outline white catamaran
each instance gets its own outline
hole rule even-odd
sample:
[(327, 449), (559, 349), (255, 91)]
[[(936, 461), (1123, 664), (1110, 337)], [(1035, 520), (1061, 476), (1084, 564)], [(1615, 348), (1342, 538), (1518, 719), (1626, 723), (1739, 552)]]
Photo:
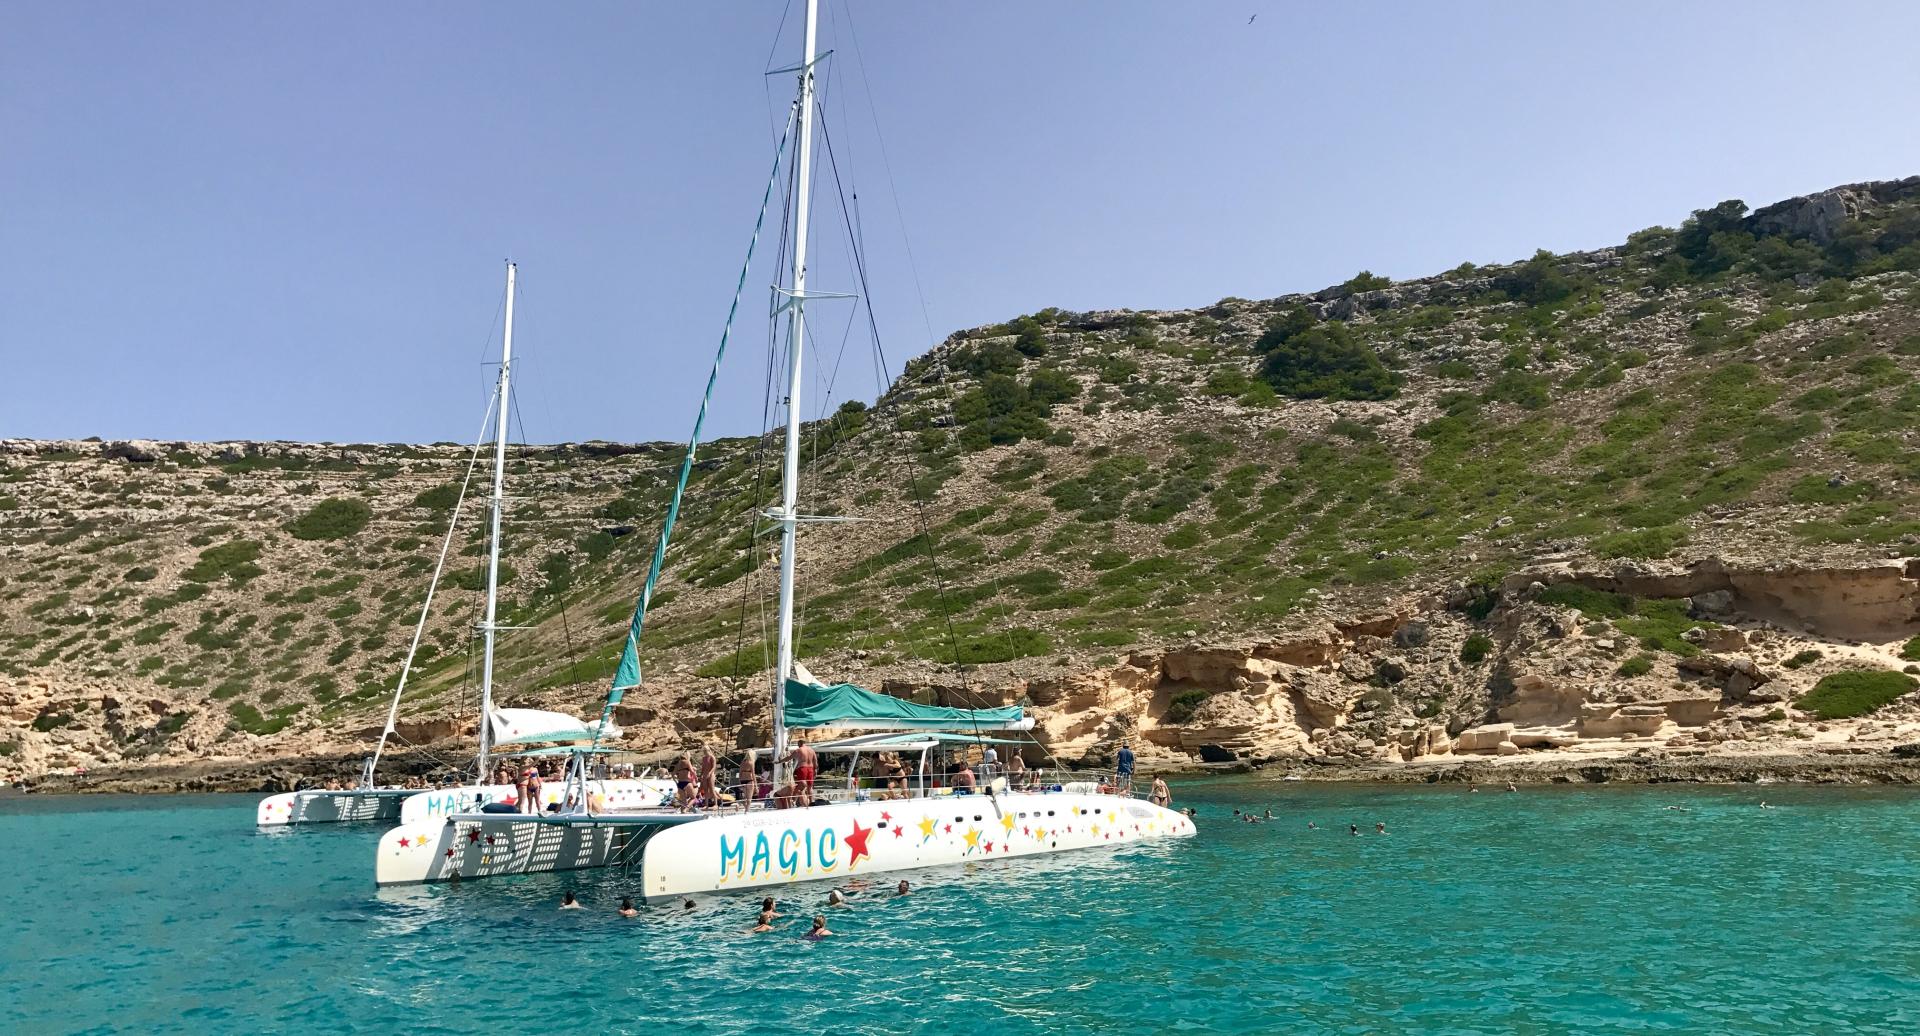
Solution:
[[(484, 618), (479, 628), (483, 639), (481, 704), (475, 784), (431, 790), (376, 786), (375, 771), (388, 740), (395, 736), (399, 708), (455, 533), (479, 448), (478, 442), (456, 501), (414, 636), (402, 668), (379, 741), (363, 768), (359, 785), (350, 789), (309, 789), (271, 795), (257, 805), (257, 824), (268, 826), (354, 821), (417, 821), (495, 806), (528, 808), (518, 801), (520, 785), (488, 781), (494, 748), (593, 743), (614, 732), (605, 722), (591, 725), (561, 713), (532, 709), (494, 708), (493, 693), (498, 584), (513, 336), (516, 266), (508, 262), (501, 365), (496, 389), (483, 420), (482, 443), (487, 421), (495, 421), (488, 560)], [(643, 807), (671, 799), (676, 785), (668, 780), (592, 780), (589, 792), (614, 807)], [(566, 790), (561, 781), (541, 785), (540, 800), (529, 808), (544, 810), (564, 805)], [(535, 757), (557, 753), (555, 748), (535, 749), (511, 754)]]
[[(711, 891), (736, 890), (1105, 846), (1195, 834), (1189, 817), (1096, 780), (1056, 783), (988, 771), (976, 788), (935, 787), (929, 777), (928, 758), (957, 742), (973, 746), (1009, 743), (986, 734), (1030, 729), (1033, 721), (1020, 707), (965, 709), (921, 705), (844, 683), (830, 685), (814, 679), (794, 658), (794, 584), (798, 525), (813, 519), (797, 510), (802, 416), (804, 307), (809, 296), (806, 287), (811, 152), (815, 83), (817, 0), (807, 0), (803, 61), (791, 69), (800, 81), (787, 132), (798, 131), (793, 175), (791, 287), (776, 287), (777, 305), (786, 312), (787, 399), (781, 503), (765, 515), (781, 529), (777, 661), (772, 688), (774, 798), (758, 796), (759, 779), (744, 780), (734, 804), (710, 804), (699, 812), (660, 806), (625, 810), (594, 795), (586, 783), (591, 751), (577, 751), (563, 788), (567, 806), (540, 816), (517, 816), (467, 811), (386, 831), (376, 851), (376, 882), (391, 885), (611, 866), (639, 867), (642, 895), (651, 900)], [(637, 649), (727, 344), (724, 334), (601, 720), (602, 726), (625, 692), (640, 685)], [(812, 783), (811, 765), (789, 772), (789, 731), (797, 728), (860, 733), (809, 746), (818, 761), (846, 759), (845, 787), (825, 790)], [(862, 754), (918, 755), (919, 765), (911, 775), (895, 767), (876, 798), (853, 777)], [(768, 191), (778, 179), (788, 136), (782, 135)], [(792, 798), (790, 780), (813, 786), (813, 795)]]

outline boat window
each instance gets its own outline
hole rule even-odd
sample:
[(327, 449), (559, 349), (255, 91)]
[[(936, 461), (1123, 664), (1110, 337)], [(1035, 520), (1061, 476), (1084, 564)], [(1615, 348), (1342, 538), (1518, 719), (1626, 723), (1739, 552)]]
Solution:
[(1055, 816), (1055, 811), (1051, 809), (1047, 811), (1047, 816)]
[(879, 821), (876, 826), (881, 829), (884, 829), (888, 827), (888, 822), (884, 821)]
[(964, 823), (965, 821), (963, 816), (955, 816), (955, 823)]
[(980, 822), (982, 819), (982, 815), (975, 815), (972, 819), (976, 822)]

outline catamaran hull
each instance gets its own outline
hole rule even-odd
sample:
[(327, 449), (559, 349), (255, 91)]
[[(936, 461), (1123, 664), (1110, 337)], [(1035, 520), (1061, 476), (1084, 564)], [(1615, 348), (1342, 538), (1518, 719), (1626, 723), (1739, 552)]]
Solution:
[(836, 880), (982, 860), (1011, 858), (1193, 835), (1194, 823), (1182, 813), (1110, 794), (1014, 794), (840, 804), (716, 816), (663, 815), (554, 823), (465, 816), (452, 823), (403, 825), (384, 834), (378, 851), (375, 880), (382, 885), (452, 880), (640, 863), (643, 896), (655, 900), (696, 893), (750, 889), (820, 880)]
[(403, 801), (416, 792), (406, 789), (376, 789), (344, 791), (305, 791), (274, 794), (257, 804), (256, 821), (260, 827), (348, 822), (392, 821), (400, 819)]
[[(514, 785), (473, 785), (464, 787), (417, 792), (405, 799), (396, 817), (403, 825), (477, 811), (490, 803), (516, 803), (518, 792)], [(672, 801), (676, 788), (674, 781), (659, 779), (613, 779), (589, 782), (589, 794), (598, 796), (597, 809), (606, 811), (643, 809)], [(542, 784), (541, 811), (560, 802), (565, 789), (562, 781), (550, 780)]]

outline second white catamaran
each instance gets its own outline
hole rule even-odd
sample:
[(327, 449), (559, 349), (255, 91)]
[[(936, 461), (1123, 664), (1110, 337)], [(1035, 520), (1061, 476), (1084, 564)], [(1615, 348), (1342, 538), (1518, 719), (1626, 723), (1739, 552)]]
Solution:
[[(494, 663), (497, 634), (499, 557), (505, 504), (504, 481), (510, 399), (517, 268), (507, 263), (501, 367), (472, 460), (477, 463), (487, 421), (494, 422), (493, 461), (489, 505), (488, 558), (483, 622), (479, 625), (483, 646), (475, 784), (427, 790), (375, 784), (378, 765), (389, 740), (394, 737), (400, 707), (454, 538), (474, 468), (472, 461), (459, 491), (414, 634), (398, 678), (379, 741), (365, 763), (358, 787), (343, 789), (309, 789), (270, 795), (257, 804), (257, 824), (267, 827), (353, 821), (418, 821), (497, 805), (538, 812), (563, 804), (566, 790), (558, 783), (541, 787), (538, 802), (520, 803), (522, 784), (492, 782), (490, 764), (497, 749), (598, 741), (609, 731), (604, 720), (593, 726), (565, 714), (543, 710), (494, 707)], [(651, 806), (673, 796), (675, 784), (665, 780), (611, 779), (591, 782), (589, 790), (599, 801), (619, 807)], [(550, 748), (518, 752), (521, 756), (551, 754)]]
[[(814, 679), (794, 658), (794, 587), (797, 528), (811, 518), (798, 511), (810, 178), (815, 90), (817, 0), (807, 0), (798, 94), (775, 156), (773, 182), (778, 180), (789, 134), (798, 137), (792, 172), (792, 254), (788, 286), (774, 289), (786, 319), (786, 417), (781, 504), (765, 513), (781, 530), (777, 663), (772, 683), (774, 784), (783, 792), (771, 800), (755, 795), (756, 778), (745, 777), (736, 805), (710, 805), (698, 813), (661, 806), (626, 808), (593, 791), (591, 749), (574, 752), (560, 810), (535, 817), (471, 811), (401, 825), (385, 833), (376, 852), (376, 882), (391, 885), (611, 866), (638, 867), (646, 899), (829, 879), (1193, 835), (1189, 817), (1097, 781), (1055, 783), (987, 770), (979, 787), (930, 787), (927, 758), (955, 742), (982, 746), (1009, 743), (986, 734), (1030, 729), (1033, 720), (1019, 707), (963, 709), (921, 705), (844, 683), (830, 685)], [(727, 338), (724, 334), (601, 720), (602, 729), (625, 692), (640, 685), (637, 647), (698, 445)], [(811, 786), (813, 765), (788, 772), (790, 729), (835, 730), (852, 735), (810, 746), (817, 758), (847, 757), (845, 787), (791, 798), (790, 782)], [(919, 759), (915, 773), (896, 768), (877, 799), (851, 778), (862, 755)]]

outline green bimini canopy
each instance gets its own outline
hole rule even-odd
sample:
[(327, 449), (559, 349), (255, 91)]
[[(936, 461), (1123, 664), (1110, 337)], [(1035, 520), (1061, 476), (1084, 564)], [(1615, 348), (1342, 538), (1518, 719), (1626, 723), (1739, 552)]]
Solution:
[(879, 729), (891, 730), (988, 730), (1029, 729), (1033, 723), (1019, 706), (974, 710), (922, 705), (846, 683), (827, 685), (790, 679), (786, 683), (785, 719), (788, 726), (798, 728)]

